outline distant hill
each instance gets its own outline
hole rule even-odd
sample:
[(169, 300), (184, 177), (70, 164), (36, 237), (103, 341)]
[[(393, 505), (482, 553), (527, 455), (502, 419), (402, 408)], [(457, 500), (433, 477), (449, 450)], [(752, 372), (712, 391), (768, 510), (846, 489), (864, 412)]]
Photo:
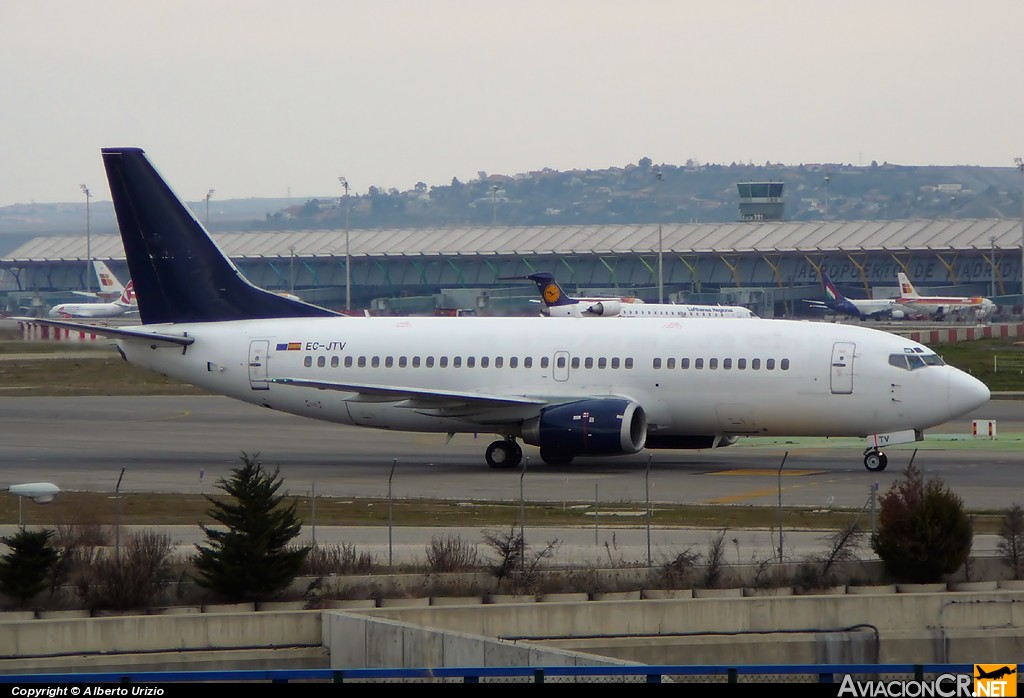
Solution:
[[(565, 225), (671, 222), (729, 222), (739, 220), (737, 183), (747, 181), (784, 182), (785, 220), (879, 220), (919, 218), (1020, 218), (1024, 177), (1016, 167), (933, 166), (923, 167), (872, 163), (863, 167), (840, 164), (765, 165), (715, 164), (656, 165), (644, 157), (638, 163), (598, 170), (553, 171), (547, 169), (513, 175), (482, 173), (472, 181), (429, 186), (424, 184), (406, 191), (373, 187), (348, 201), (349, 223), (352, 228), (407, 228), (430, 227)], [(210, 200), (209, 227), (214, 231), (250, 230), (339, 229), (345, 227), (345, 206), (334, 196), (318, 198)], [(0, 207), (0, 255), (33, 236), (85, 231), (85, 202), (76, 203), (28, 204)], [(117, 231), (111, 202), (94, 201), (90, 204), (89, 228), (97, 234)], [(190, 203), (198, 219), (206, 220), (206, 201)]]

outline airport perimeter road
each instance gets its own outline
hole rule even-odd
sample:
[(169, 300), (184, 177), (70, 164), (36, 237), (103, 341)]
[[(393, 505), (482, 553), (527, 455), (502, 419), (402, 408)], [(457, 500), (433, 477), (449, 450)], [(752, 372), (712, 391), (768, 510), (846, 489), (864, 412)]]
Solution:
[[(89, 397), (55, 398), (1, 397), (0, 402), (0, 484), (47, 480), (67, 490), (113, 491), (122, 467), (126, 468), (121, 492), (217, 492), (216, 481), (238, 465), (241, 452), (258, 453), (266, 466), (280, 466), (286, 489), (294, 493), (314, 490), (321, 496), (386, 497), (393, 465), (392, 497), (518, 501), (521, 493), (532, 502), (622, 502), (653, 503), (778, 505), (793, 506), (860, 508), (867, 502), (873, 482), (884, 492), (912, 458), (928, 475), (940, 477), (974, 510), (999, 509), (1024, 500), (1024, 400), (994, 400), (974, 414), (929, 433), (925, 441), (888, 449), (890, 467), (883, 473), (869, 473), (862, 466), (863, 441), (859, 439), (742, 440), (736, 446), (710, 451), (651, 451), (627, 457), (578, 460), (567, 466), (545, 466), (533, 447), (525, 447), (526, 471), (488, 469), (482, 455), (493, 435), (458, 435), (446, 444), (445, 435), (411, 434), (338, 426), (279, 413), (220, 397)], [(997, 440), (972, 438), (972, 419), (996, 420)]]

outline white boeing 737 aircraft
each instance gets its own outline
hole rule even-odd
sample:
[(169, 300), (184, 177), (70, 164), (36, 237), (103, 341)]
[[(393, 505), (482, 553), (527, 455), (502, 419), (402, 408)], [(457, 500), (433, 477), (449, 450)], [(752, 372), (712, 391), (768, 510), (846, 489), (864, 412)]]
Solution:
[[(896, 335), (864, 327), (803, 321), (639, 318), (628, 323), (588, 321), (576, 318), (348, 317), (260, 289), (244, 278), (138, 148), (104, 148), (102, 154), (132, 280), (137, 288), (141, 326), (89, 329), (114, 338), (126, 361), (252, 404), (311, 418), (380, 429), (444, 434), (493, 432), (498, 438), (485, 449), (491, 467), (516, 467), (523, 455), (518, 440), (537, 447), (545, 463), (566, 463), (578, 456), (613, 456), (653, 449), (697, 449), (727, 446), (742, 436), (868, 436), (865, 466), (876, 471), (886, 466), (879, 444), (922, 439), (924, 430), (961, 416), (990, 400), (985, 384), (942, 361), (930, 348)], [(84, 326), (70, 321), (42, 320), (46, 324), (76, 328)]]

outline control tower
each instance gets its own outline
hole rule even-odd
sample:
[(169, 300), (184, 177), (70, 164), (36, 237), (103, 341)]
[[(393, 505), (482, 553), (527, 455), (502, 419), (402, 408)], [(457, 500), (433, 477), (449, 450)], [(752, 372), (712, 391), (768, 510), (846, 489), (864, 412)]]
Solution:
[(778, 221), (784, 219), (783, 182), (739, 182), (737, 186), (739, 197), (739, 205), (740, 221)]

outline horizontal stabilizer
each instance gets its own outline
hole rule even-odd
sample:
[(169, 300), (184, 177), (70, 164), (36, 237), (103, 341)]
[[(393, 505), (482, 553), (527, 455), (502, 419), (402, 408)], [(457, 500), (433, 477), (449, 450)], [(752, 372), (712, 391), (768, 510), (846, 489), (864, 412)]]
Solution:
[(159, 344), (179, 346), (188, 346), (194, 343), (195, 339), (184, 335), (174, 335), (155, 332), (137, 328), (112, 327), (101, 325), (69, 321), (27, 317), (17, 317), (11, 319), (80, 332), (84, 332), (110, 338), (142, 341), (153, 344)]

